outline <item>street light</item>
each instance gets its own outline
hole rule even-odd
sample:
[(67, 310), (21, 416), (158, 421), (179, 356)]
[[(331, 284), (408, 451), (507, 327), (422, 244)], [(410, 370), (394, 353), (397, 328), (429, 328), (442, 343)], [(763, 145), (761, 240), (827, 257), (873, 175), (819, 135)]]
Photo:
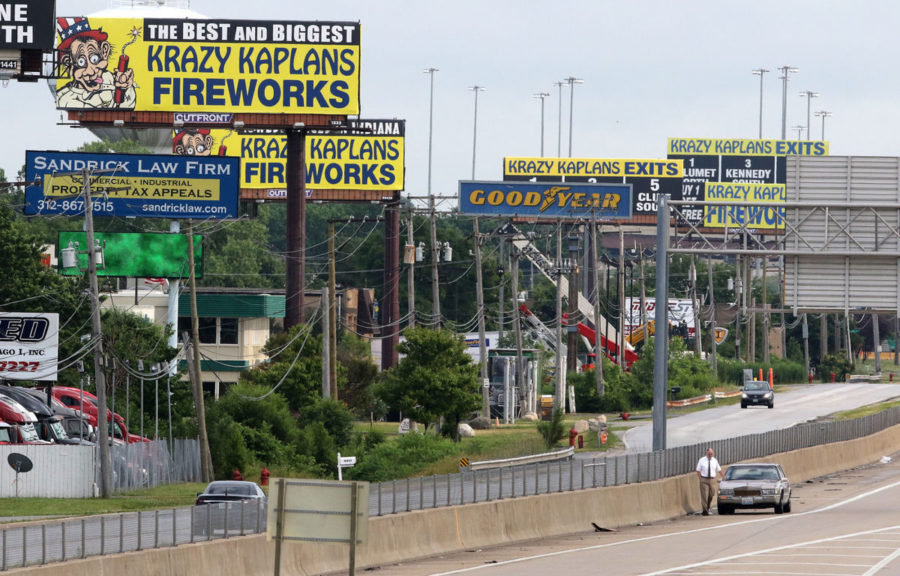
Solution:
[(562, 111), (562, 88), (566, 83), (563, 81), (559, 81), (555, 83), (559, 90), (559, 101), (558, 124), (558, 150), (557, 157), (561, 157), (561, 151)]
[(762, 139), (763, 113), (763, 79), (765, 72), (766, 74), (770, 70), (762, 68), (752, 70), (752, 74), (760, 76), (760, 93), (759, 116), (759, 139)]
[(572, 75), (564, 80), (570, 85), (570, 115), (569, 138), (569, 146), (568, 155), (571, 159), (572, 155), (573, 125), (574, 86), (576, 84), (585, 83), (582, 79), (577, 78)]
[(486, 88), (475, 84), (468, 89), (473, 91), (475, 96), (474, 107), (473, 143), (472, 177), (473, 181), (475, 178), (476, 151), (477, 131), (477, 123), (478, 101), (478, 93), (486, 90)]
[(779, 68), (783, 75), (778, 78), (783, 79), (783, 94), (782, 109), (781, 138), (782, 140), (786, 139), (786, 113), (787, 91), (787, 85), (789, 74), (798, 72), (800, 70), (791, 66), (786, 65)]
[(826, 117), (832, 116), (832, 112), (821, 110), (816, 112), (815, 111), (815, 115), (821, 117), (822, 120), (821, 139), (823, 142), (825, 139), (825, 121)]
[(428, 174), (427, 189), (429, 201), (431, 232), (432, 276), (432, 306), (433, 322), (436, 328), (440, 326), (440, 316), (438, 261), (439, 252), (440, 248), (437, 243), (435, 204), (431, 186), (432, 182), (432, 143), (433, 121), (433, 100), (434, 72), (440, 71), (436, 68), (427, 68), (423, 72), (430, 75), (429, 133), (428, 156)]
[(544, 157), (544, 128), (545, 124), (544, 119), (544, 109), (545, 99), (551, 95), (546, 92), (541, 92), (533, 94), (533, 98), (540, 98), (541, 102), (541, 132), (540, 149), (540, 153), (541, 157)]
[(817, 92), (807, 90), (800, 93), (801, 97), (807, 97), (807, 122), (806, 126), (807, 136), (807, 140), (811, 139), (810, 138), (810, 111), (811, 99), (819, 96)]
[(803, 125), (796, 125), (791, 128), (797, 130), (797, 140), (801, 140), (802, 138), (802, 133), (805, 128)]

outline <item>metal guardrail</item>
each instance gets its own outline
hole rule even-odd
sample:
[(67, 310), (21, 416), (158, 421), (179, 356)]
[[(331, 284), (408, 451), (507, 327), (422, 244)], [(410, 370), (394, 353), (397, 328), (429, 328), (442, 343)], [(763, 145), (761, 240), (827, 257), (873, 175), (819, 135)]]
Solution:
[[(718, 460), (724, 465), (803, 448), (851, 440), (867, 436), (900, 423), (900, 407), (858, 419), (836, 422), (811, 422), (785, 429), (644, 453), (550, 462), (540, 462), (443, 475), (370, 484), (369, 514), (373, 516), (520, 497), (651, 481), (693, 472), (698, 459), (709, 446), (715, 449)], [(263, 532), (266, 528), (265, 509), (254, 503), (233, 503), (132, 513), (50, 521), (40, 524), (10, 525), (0, 530), (0, 570), (59, 562), (91, 556), (174, 546), (195, 542)]]
[(545, 462), (569, 459), (574, 455), (574, 447), (570, 447), (565, 449), (556, 451), (513, 458), (470, 462), (468, 466), (461, 468), (461, 472), (480, 470), (491, 468), (498, 468), (522, 465), (541, 462)]
[(218, 504), (58, 520), (36, 525), (8, 526), (0, 531), (0, 570), (62, 562), (94, 556), (168, 547), (265, 532), (266, 528), (266, 508), (255, 502), (231, 502)]

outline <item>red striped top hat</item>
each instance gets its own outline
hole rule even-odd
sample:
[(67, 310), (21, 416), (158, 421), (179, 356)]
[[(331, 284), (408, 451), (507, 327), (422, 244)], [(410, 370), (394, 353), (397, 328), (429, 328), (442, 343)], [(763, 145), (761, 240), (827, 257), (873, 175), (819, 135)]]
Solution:
[(83, 17), (76, 17), (72, 18), (64, 17), (59, 17), (57, 20), (57, 29), (60, 39), (57, 49), (63, 52), (67, 51), (72, 42), (77, 38), (86, 39), (93, 39), (99, 42), (107, 41), (108, 35), (100, 29), (96, 30), (91, 29), (88, 19)]

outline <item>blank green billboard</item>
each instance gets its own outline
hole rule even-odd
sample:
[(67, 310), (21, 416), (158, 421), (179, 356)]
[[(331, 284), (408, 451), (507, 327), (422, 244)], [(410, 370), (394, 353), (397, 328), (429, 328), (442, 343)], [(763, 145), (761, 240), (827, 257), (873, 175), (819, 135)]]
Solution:
[[(93, 235), (102, 248), (103, 262), (97, 268), (98, 276), (121, 277), (164, 278), (189, 278), (188, 253), (188, 235), (169, 233), (108, 233), (98, 232)], [(78, 276), (86, 273), (88, 262), (86, 232), (59, 232), (58, 257), (60, 274), (68, 276)], [(195, 277), (202, 278), (202, 235), (194, 235)], [(70, 247), (74, 248), (77, 256), (77, 267), (65, 267), (63, 250)]]

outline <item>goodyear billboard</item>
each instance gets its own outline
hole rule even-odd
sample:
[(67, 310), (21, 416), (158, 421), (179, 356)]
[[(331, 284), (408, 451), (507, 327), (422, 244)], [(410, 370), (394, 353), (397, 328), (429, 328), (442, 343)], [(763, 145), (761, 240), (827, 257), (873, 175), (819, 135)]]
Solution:
[[(306, 188), (316, 190), (366, 190), (399, 191), (404, 189), (405, 169), (405, 120), (349, 120), (348, 130), (307, 134), (305, 142), (306, 170)], [(282, 190), (286, 188), (286, 152), (287, 138), (283, 131), (236, 131), (224, 129), (210, 129), (191, 127), (173, 133), (173, 154), (188, 156), (236, 156), (241, 158), (241, 172), (240, 187), (244, 189), (259, 189)]]
[[(715, 228), (746, 228), (762, 230), (784, 229), (785, 210), (784, 206), (771, 207), (758, 205), (705, 206), (704, 226)], [(713, 201), (743, 203), (762, 203), (783, 204), (786, 199), (786, 188), (784, 184), (777, 184), (705, 182), (705, 201)]]
[(611, 183), (609, 184), (628, 184), (632, 186), (631, 210), (633, 215), (655, 215), (657, 208), (658, 194), (665, 194), (674, 199), (681, 199), (682, 173), (682, 163), (675, 160), (626, 159), (557, 158), (524, 158), (506, 157), (504, 161), (504, 181)]
[(632, 187), (628, 184), (600, 184), (556, 183), (469, 181), (459, 181), (460, 212), (473, 215), (560, 218), (594, 218), (607, 220), (631, 218), (631, 199)]
[(58, 71), (56, 93), (57, 109), (126, 109), (135, 111), (322, 114), (347, 115), (359, 114), (360, 60), (360, 25), (353, 22), (310, 22), (78, 17), (61, 17), (57, 19), (56, 59)]
[(27, 180), (37, 183), (26, 187), (25, 213), (30, 215), (53, 214), (77, 215), (85, 213), (84, 199), (80, 197), (84, 189), (83, 173), (90, 173), (94, 215), (104, 216), (212, 219), (236, 218), (238, 214), (238, 187), (239, 158), (202, 158), (156, 155), (99, 154), (68, 152), (44, 152), (26, 151)]

